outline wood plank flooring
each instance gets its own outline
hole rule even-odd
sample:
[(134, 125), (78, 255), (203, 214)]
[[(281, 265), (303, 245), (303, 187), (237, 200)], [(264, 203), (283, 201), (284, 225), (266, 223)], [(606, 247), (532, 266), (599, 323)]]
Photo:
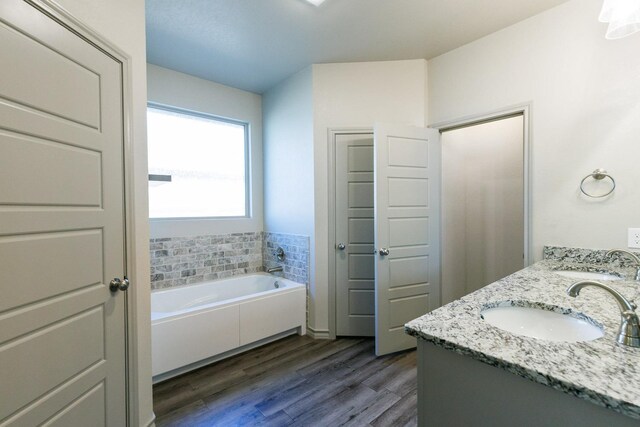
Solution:
[(154, 408), (157, 426), (406, 426), (417, 426), (417, 400), (416, 351), (409, 351), (376, 358), (374, 352), (374, 340), (366, 338), (341, 338), (337, 340), (314, 340), (307, 337), (292, 336), (169, 380), (154, 386)]

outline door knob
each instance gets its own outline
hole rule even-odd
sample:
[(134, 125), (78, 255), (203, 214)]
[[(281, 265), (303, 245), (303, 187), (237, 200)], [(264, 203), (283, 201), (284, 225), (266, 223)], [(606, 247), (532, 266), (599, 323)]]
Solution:
[(381, 256), (385, 256), (389, 255), (390, 252), (389, 249), (385, 248), (381, 248), (379, 249), (379, 253)]
[(112, 279), (109, 286), (110, 291), (114, 293), (120, 290), (121, 291), (126, 291), (128, 288), (130, 284), (129, 280), (125, 275), (124, 279), (116, 278)]
[(345, 250), (346, 246), (344, 243), (340, 243), (337, 245), (337, 249), (341, 250)]

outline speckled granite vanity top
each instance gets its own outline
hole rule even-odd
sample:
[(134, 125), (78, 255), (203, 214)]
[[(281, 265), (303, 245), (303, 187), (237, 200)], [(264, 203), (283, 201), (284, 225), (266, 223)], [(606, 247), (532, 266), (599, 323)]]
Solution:
[[(545, 247), (543, 260), (406, 324), (405, 329), (407, 333), (437, 345), (551, 387), (614, 410), (640, 420), (640, 350), (617, 344), (615, 340), (620, 320), (620, 311), (614, 299), (607, 292), (591, 287), (585, 288), (576, 299), (566, 295), (566, 288), (577, 280), (557, 275), (554, 270), (573, 270), (611, 273), (620, 275), (623, 280), (605, 282), (631, 300), (640, 302), (640, 284), (632, 280), (635, 271), (623, 256), (615, 256), (607, 263), (603, 261), (605, 251), (597, 251), (556, 247)], [(573, 343), (548, 341), (516, 335), (494, 327), (481, 319), (480, 313), (483, 308), (498, 302), (522, 300), (569, 309), (588, 316), (604, 326), (605, 335), (597, 340)]]

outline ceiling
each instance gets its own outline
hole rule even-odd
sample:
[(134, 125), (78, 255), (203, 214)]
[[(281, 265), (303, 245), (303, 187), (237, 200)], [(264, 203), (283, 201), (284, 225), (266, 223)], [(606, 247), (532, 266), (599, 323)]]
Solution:
[(147, 61), (154, 64), (248, 91), (262, 93), (294, 73), (314, 63), (376, 61), (425, 58), (429, 59), (562, 3), (568, 0), (327, 0), (319, 8), (301, 0), (146, 0)]

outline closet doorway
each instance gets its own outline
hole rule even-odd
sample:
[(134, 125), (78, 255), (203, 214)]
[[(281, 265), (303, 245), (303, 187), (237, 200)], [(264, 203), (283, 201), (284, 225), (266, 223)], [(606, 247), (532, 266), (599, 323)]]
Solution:
[(510, 115), (448, 128), (442, 131), (441, 139), (442, 145), (442, 303), (446, 304), (521, 269), (528, 264), (527, 211), (527, 154), (526, 119), (524, 111)]

